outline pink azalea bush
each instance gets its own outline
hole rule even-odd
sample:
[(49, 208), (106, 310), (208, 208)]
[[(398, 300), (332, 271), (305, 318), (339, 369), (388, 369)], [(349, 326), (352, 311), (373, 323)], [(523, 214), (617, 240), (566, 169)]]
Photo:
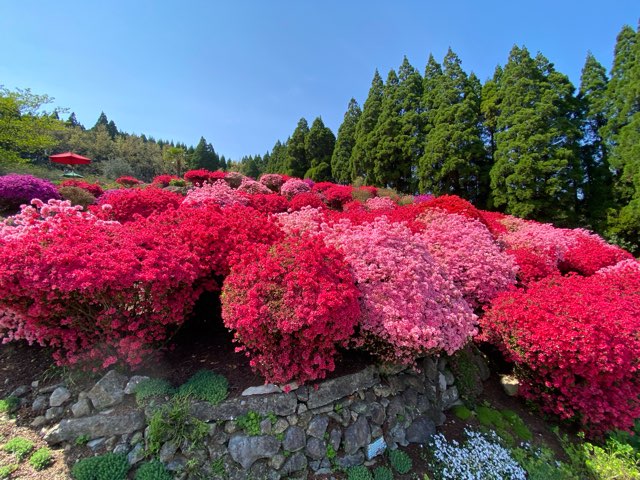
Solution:
[(247, 177), (242, 179), (240, 186), (236, 190), (252, 195), (253, 194), (270, 194), (273, 192), (263, 184)]
[(228, 183), (222, 180), (219, 180), (211, 184), (206, 182), (201, 186), (190, 190), (182, 202), (182, 206), (187, 207), (193, 207), (197, 208), (209, 205), (218, 205), (222, 207), (233, 205), (249, 205), (248, 197), (230, 187)]
[(372, 210), (385, 210), (392, 209), (397, 207), (397, 203), (392, 200), (391, 198), (387, 197), (373, 197), (366, 200), (365, 205), (367, 209)]
[(280, 193), (285, 196), (290, 200), (296, 195), (302, 193), (310, 192), (311, 190), (308, 184), (301, 180), (296, 178), (291, 178), (284, 183), (280, 189)]
[(451, 354), (463, 346), (475, 332), (476, 317), (460, 292), (431, 256), (421, 239), (413, 235), (406, 226), (381, 217), (370, 223), (355, 226), (346, 218), (330, 226), (323, 224), (321, 234), (326, 244), (333, 246), (343, 253), (361, 293), (362, 318), (360, 324), (360, 332), (368, 349), (382, 359), (399, 363), (412, 364), (418, 357), (441, 351)]
[(279, 193), (282, 185), (284, 184), (285, 180), (284, 176), (279, 174), (264, 174), (259, 178), (259, 182), (261, 183), (274, 192)]
[(440, 210), (431, 210), (420, 216), (418, 220), (426, 225), (420, 236), (425, 242), (426, 247), (437, 262), (443, 267), (470, 305), (474, 308), (487, 303), (500, 292), (506, 290), (515, 284), (517, 268), (514, 257), (504, 253), (494, 241), (492, 235), (484, 225), (476, 220), (457, 214), (448, 214)]

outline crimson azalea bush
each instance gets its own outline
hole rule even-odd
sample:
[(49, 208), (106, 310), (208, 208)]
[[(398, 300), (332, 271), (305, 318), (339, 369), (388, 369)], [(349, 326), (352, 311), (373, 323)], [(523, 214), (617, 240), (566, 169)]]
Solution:
[(157, 186), (162, 188), (167, 187), (170, 185), (172, 180), (179, 180), (179, 177), (172, 175), (167, 174), (163, 174), (157, 176), (153, 178), (152, 185)]
[(132, 187), (137, 185), (141, 185), (143, 182), (136, 178), (131, 176), (121, 176), (115, 180), (115, 183), (127, 187)]
[(517, 267), (513, 257), (503, 252), (495, 242), (489, 230), (480, 222), (458, 214), (447, 214), (440, 210), (431, 210), (419, 217), (419, 221), (425, 223), (426, 227), (420, 235), (432, 256), (438, 261), (472, 307), (477, 307), (488, 302), (500, 292), (506, 290), (515, 284)]
[(481, 338), (497, 345), (516, 366), (516, 372), (520, 378), (522, 396), (539, 402), (545, 411), (577, 422), (593, 437), (614, 429), (629, 429), (640, 415), (640, 379), (639, 375), (640, 327), (640, 266), (636, 260), (627, 260), (587, 277), (575, 275), (548, 278), (529, 285), (527, 290), (516, 290), (500, 294), (480, 321), (483, 333)]
[(576, 272), (586, 276), (594, 274), (599, 270), (605, 267), (612, 266), (624, 260), (633, 259), (633, 255), (619, 247), (606, 243), (602, 238), (583, 229), (575, 229), (573, 230), (564, 230), (564, 234), (569, 238), (570, 243), (559, 265), (560, 270), (564, 273), (571, 272)]
[(296, 195), (302, 193), (310, 192), (311, 190), (308, 184), (301, 180), (296, 178), (292, 178), (288, 180), (281, 186), (280, 193), (285, 196), (290, 200)]
[(103, 220), (64, 201), (50, 200), (48, 204), (36, 201), (3, 226), (0, 232), (0, 310), (13, 312), (13, 325), (4, 314), (2, 329), (12, 339), (24, 338), (51, 347), (55, 360), (60, 364), (85, 364), (105, 368), (120, 360), (132, 366), (138, 365), (146, 355), (150, 355), (167, 336), (168, 332), (180, 324), (191, 310), (199, 293), (193, 286), (198, 275), (197, 260), (189, 249), (184, 247), (172, 225), (156, 221), (156, 217), (126, 224)]
[[(104, 193), (100, 198), (96, 207), (91, 207), (94, 214), (103, 219), (115, 220), (121, 222), (129, 222), (135, 220), (137, 214), (143, 217), (147, 217), (156, 212), (161, 212), (171, 208), (177, 208), (183, 201), (184, 197), (177, 193), (151, 186), (150, 187), (138, 189), (128, 189), (110, 190)], [(108, 204), (111, 208), (101, 208)]]
[(321, 208), (321, 209), (326, 208), (325, 204), (318, 194), (311, 192), (307, 192), (305, 193), (300, 193), (296, 195), (291, 199), (290, 204), (290, 208), (294, 211), (300, 210), (304, 207)]
[(97, 183), (89, 183), (85, 181), (74, 179), (68, 179), (61, 182), (60, 187), (75, 187), (83, 189), (92, 194), (95, 198), (99, 198), (104, 192), (101, 186)]
[(477, 208), (468, 201), (461, 198), (455, 195), (442, 195), (425, 201), (415, 203), (420, 203), (424, 206), (433, 209), (440, 209), (450, 213), (460, 214), (479, 221), (485, 223), (481, 213)]
[(343, 258), (335, 249), (325, 246), (321, 239), (304, 237), (288, 239), (270, 246), (260, 245), (244, 252), (224, 282), (222, 293), (222, 313), (225, 325), (234, 331), (234, 337), (239, 345), (238, 349), (247, 353), (252, 367), (259, 371), (267, 381), (283, 383), (293, 380), (301, 382), (322, 378), (335, 369), (336, 346), (345, 346), (353, 333), (359, 316), (358, 292)]
[(386, 217), (380, 217), (369, 223), (354, 225), (346, 218), (332, 225), (321, 224), (321, 235), (326, 244), (333, 246), (344, 254), (361, 294), (362, 319), (359, 326), (367, 349), (382, 359), (398, 363), (411, 364), (418, 358), (427, 354), (443, 351), (451, 354), (463, 346), (475, 332), (476, 317), (460, 292), (442, 270), (429, 253), (422, 240), (414, 235), (404, 224), (390, 222)]
[(342, 206), (348, 202), (352, 201), (352, 192), (353, 188), (351, 186), (333, 185), (332, 187), (321, 190), (325, 198), (326, 205), (331, 208), (337, 210), (342, 210)]
[(249, 205), (259, 211), (266, 213), (279, 213), (286, 212), (290, 206), (288, 200), (283, 196), (273, 193), (267, 194), (253, 194), (248, 197)]
[(183, 206), (196, 208), (211, 205), (225, 206), (238, 204), (243, 205), (248, 205), (250, 201), (247, 196), (230, 187), (228, 183), (222, 180), (218, 180), (213, 183), (206, 183), (189, 191), (183, 202)]
[(186, 172), (183, 177), (185, 180), (196, 186), (201, 186), (207, 182), (214, 182), (223, 179), (225, 175), (224, 172), (218, 171), (215, 172), (204, 169), (198, 169), (196, 170), (191, 170)]
[(9, 212), (14, 213), (23, 204), (28, 205), (32, 199), (39, 199), (46, 202), (50, 199), (60, 199), (61, 197), (56, 188), (51, 182), (29, 175), (9, 174), (0, 176), (0, 212)]

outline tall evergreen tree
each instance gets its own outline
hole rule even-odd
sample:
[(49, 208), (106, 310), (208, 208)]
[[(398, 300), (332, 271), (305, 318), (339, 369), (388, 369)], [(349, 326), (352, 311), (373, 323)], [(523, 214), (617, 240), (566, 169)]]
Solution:
[(193, 169), (205, 169), (213, 171), (217, 170), (221, 167), (220, 163), (220, 159), (218, 155), (211, 144), (207, 142), (205, 138), (201, 137), (198, 144), (192, 152), (187, 151), (189, 158), (189, 166)]
[(619, 210), (610, 212), (608, 232), (622, 238), (638, 247), (640, 243), (640, 39), (640, 31), (636, 32), (631, 27), (625, 26), (618, 36), (614, 53), (614, 61), (607, 93), (609, 107), (607, 124), (603, 127), (602, 132), (610, 153), (609, 161), (614, 173), (614, 191)]
[(338, 130), (337, 138), (331, 160), (331, 174), (334, 180), (345, 185), (351, 182), (350, 158), (355, 144), (355, 138), (356, 126), (360, 117), (362, 112), (356, 100), (351, 98), (342, 123)]
[(411, 137), (403, 131), (401, 112), (402, 112), (402, 102), (400, 97), (399, 80), (394, 69), (389, 72), (384, 88), (384, 96), (379, 118), (371, 137), (372, 153), (375, 185), (394, 188), (400, 191), (407, 192), (412, 191), (413, 184), (411, 154)]
[(107, 128), (109, 121), (105, 113), (103, 112), (102, 111), (96, 123), (93, 128), (95, 129), (96, 128), (100, 125), (105, 126), (103, 127)]
[(428, 135), (434, 123), (434, 107), (436, 103), (436, 91), (441, 82), (441, 78), (443, 74), (442, 67), (435, 59), (432, 54), (430, 54), (425, 69), (425, 73), (423, 79), (423, 94), (421, 103), (421, 107), (423, 119), (423, 132), (425, 136)]
[(439, 82), (431, 93), (433, 99), (429, 113), (432, 123), (424, 148), (425, 152), (420, 160), (419, 177), (421, 190), (438, 194), (454, 194), (477, 202), (481, 189), (480, 180), (485, 161), (485, 154), (481, 138), (480, 123), (480, 99), (478, 92), (476, 76), (469, 78), (462, 68), (460, 59), (450, 48), (443, 62), (444, 69)]
[(265, 170), (266, 173), (285, 173), (286, 169), (286, 153), (287, 149), (286, 144), (284, 144), (279, 140), (278, 140), (271, 151)]
[(302, 178), (310, 167), (310, 163), (307, 157), (305, 144), (309, 129), (308, 124), (305, 118), (301, 118), (298, 123), (296, 128), (287, 143), (287, 147), (285, 173), (288, 175)]
[[(497, 130), (498, 117), (500, 112), (500, 80), (502, 76), (503, 70), (501, 66), (497, 66), (494, 72), (493, 78), (489, 80), (482, 86), (481, 97), (481, 111), (482, 133), (486, 152), (487, 150), (489, 165), (493, 165), (495, 161), (495, 152), (496, 148), (495, 137)], [(491, 207), (492, 203), (490, 196), (488, 199), (489, 207)]]
[(608, 80), (605, 69), (590, 52), (586, 59), (581, 76), (581, 83), (578, 97), (581, 105), (582, 131), (581, 159), (584, 176), (581, 189), (583, 195), (581, 213), (583, 222), (598, 231), (602, 231), (605, 223), (607, 210), (613, 207), (612, 200), (612, 177), (609, 167), (607, 151), (601, 133), (607, 122), (606, 108), (606, 95)]
[(66, 125), (73, 128), (77, 127), (83, 130), (86, 128), (82, 125), (82, 124), (78, 122), (75, 112), (72, 112), (65, 123), (66, 123)]
[(306, 155), (311, 168), (305, 173), (305, 177), (310, 178), (316, 181), (327, 181), (331, 179), (331, 161), (336, 139), (332, 131), (324, 125), (321, 117), (317, 117), (314, 121), (305, 140)]
[(497, 120), (495, 162), (490, 172), (492, 193), (495, 206), (502, 208), (508, 213), (527, 218), (535, 218), (542, 221), (555, 221), (568, 226), (574, 221), (577, 198), (577, 184), (582, 177), (579, 170), (578, 146), (579, 128), (575, 113), (576, 108), (573, 88), (567, 77), (555, 71), (552, 64), (540, 54), (533, 60), (526, 48), (514, 46), (500, 80), (500, 110)]
[(119, 133), (118, 129), (114, 121), (110, 120), (107, 125), (107, 131), (112, 140), (116, 139), (115, 138)]
[(357, 124), (355, 132), (355, 141), (350, 160), (351, 172), (351, 177), (352, 181), (359, 177), (363, 178), (366, 183), (374, 183), (374, 160), (373, 156), (375, 147), (372, 143), (373, 139), (372, 136), (382, 109), (382, 104), (384, 96), (384, 84), (377, 70), (376, 69), (371, 85), (368, 96), (363, 106), (363, 109)]
[[(403, 134), (407, 136), (407, 141), (404, 149), (410, 158), (412, 177), (416, 177), (416, 173), (419, 160), (422, 156), (424, 151), (424, 120), (422, 104), (423, 88), (423, 78), (418, 71), (409, 62), (406, 55), (398, 71), (399, 83), (398, 91), (401, 108), (400, 112), (402, 129)], [(411, 185), (411, 191), (413, 191), (417, 185), (417, 178), (412, 178)]]

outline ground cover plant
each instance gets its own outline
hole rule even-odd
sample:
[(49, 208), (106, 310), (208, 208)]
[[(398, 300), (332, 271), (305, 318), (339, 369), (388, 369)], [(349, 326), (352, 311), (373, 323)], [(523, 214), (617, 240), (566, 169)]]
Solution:
[[(256, 181), (237, 173), (200, 170), (184, 174), (189, 188), (171, 186), (182, 179), (160, 175), (151, 186), (120, 178), (121, 188), (99, 194), (98, 204), (86, 211), (57, 199), (40, 198), (0, 224), (0, 334), (4, 342), (23, 339), (51, 347), (56, 362), (100, 369), (119, 363), (135, 368), (158, 351), (189, 318), (201, 293), (219, 292), (222, 304), (222, 321), (233, 333), (237, 346), (268, 382), (313, 381), (333, 370), (340, 348), (360, 348), (382, 359), (411, 365), (419, 356), (443, 352), (452, 355), (473, 339), (495, 343), (516, 366), (524, 396), (539, 403), (545, 411), (573, 421), (592, 435), (602, 435), (609, 428), (629, 429), (640, 412), (637, 359), (639, 274), (637, 261), (627, 252), (586, 231), (563, 229), (498, 213), (481, 211), (465, 200), (451, 195), (402, 198), (392, 190), (345, 186), (268, 174)], [(68, 186), (98, 193), (97, 187), (79, 182)]]

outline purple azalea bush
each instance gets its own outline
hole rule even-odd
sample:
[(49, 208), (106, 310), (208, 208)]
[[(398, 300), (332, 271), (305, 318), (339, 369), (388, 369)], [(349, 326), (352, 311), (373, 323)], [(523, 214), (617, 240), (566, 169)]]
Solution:
[(47, 180), (41, 179), (31, 175), (11, 174), (0, 176), (0, 212), (10, 212), (17, 211), (22, 204), (29, 204), (32, 199), (36, 198), (46, 202), (51, 199), (59, 200), (61, 197), (54, 184)]

